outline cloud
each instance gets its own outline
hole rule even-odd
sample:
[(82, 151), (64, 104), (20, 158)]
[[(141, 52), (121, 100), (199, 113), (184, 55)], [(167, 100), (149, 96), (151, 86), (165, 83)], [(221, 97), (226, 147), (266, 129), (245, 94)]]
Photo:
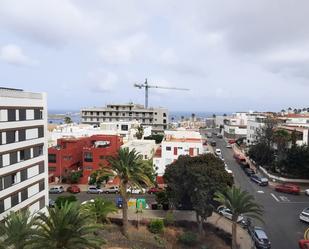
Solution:
[(96, 92), (109, 92), (116, 89), (117, 86), (119, 82), (119, 77), (115, 73), (108, 71), (104, 69), (98, 69), (96, 70), (88, 73), (87, 87), (88, 86), (90, 86), (91, 91)]
[(19, 66), (35, 66), (39, 63), (37, 62), (39, 61), (32, 59), (24, 54), (22, 50), (19, 46), (12, 44), (8, 44), (10, 45), (6, 45), (0, 48), (0, 59), (7, 63)]

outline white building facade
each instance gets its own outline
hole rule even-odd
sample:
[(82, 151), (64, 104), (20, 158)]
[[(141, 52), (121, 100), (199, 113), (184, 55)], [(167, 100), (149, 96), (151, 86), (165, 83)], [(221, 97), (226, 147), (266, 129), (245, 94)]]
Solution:
[(166, 165), (170, 164), (176, 160), (177, 160), (180, 155), (184, 155), (197, 156), (204, 153), (203, 143), (201, 133), (194, 131), (176, 130), (178, 131), (165, 131), (165, 136), (161, 144), (161, 148), (159, 148), (154, 157), (153, 162), (157, 172), (159, 176), (163, 175), (165, 170)]
[(21, 90), (4, 88), (0, 88), (0, 221), (12, 211), (14, 212), (19, 210), (28, 209), (32, 213), (43, 210), (48, 203), (48, 185), (47, 140), (45, 135), (47, 132), (47, 117), (46, 94), (25, 92)]
[(260, 114), (251, 114), (248, 116), (247, 125), (247, 144), (250, 145), (255, 143), (257, 139), (258, 132), (262, 130), (265, 125), (265, 120), (268, 118), (264, 115)]
[(113, 104), (103, 107), (83, 108), (81, 111), (81, 122), (85, 124), (99, 125), (104, 122), (132, 121), (136, 120), (144, 126), (152, 126), (153, 133), (161, 133), (167, 128), (168, 120), (168, 110), (164, 108), (144, 108), (144, 106), (131, 103), (129, 104)]
[(157, 146), (155, 143), (155, 140), (134, 140), (130, 141), (121, 146), (123, 148), (129, 148), (130, 151), (134, 149), (135, 149), (135, 151), (141, 155), (143, 160), (149, 160), (153, 158), (155, 150), (156, 150)]

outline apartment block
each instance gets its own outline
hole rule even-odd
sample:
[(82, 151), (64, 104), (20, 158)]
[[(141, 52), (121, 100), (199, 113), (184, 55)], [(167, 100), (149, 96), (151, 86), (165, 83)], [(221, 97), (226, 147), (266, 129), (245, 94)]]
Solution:
[(0, 221), (13, 210), (13, 212), (23, 209), (27, 209), (33, 213), (43, 209), (48, 203), (48, 193), (47, 189), (48, 185), (47, 154), (47, 142), (45, 136), (47, 129), (46, 95), (42, 93), (32, 93), (17, 89), (4, 88), (0, 87)]
[(144, 106), (131, 103), (129, 104), (113, 104), (103, 107), (85, 108), (81, 110), (81, 122), (85, 124), (99, 125), (104, 122), (130, 121), (137, 121), (143, 125), (152, 126), (153, 133), (161, 133), (167, 128), (168, 120), (168, 110), (164, 108), (144, 108)]

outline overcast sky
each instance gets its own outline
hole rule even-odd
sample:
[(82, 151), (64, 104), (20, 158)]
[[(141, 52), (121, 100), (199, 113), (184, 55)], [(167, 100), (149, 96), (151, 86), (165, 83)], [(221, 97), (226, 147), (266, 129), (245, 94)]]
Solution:
[(144, 91), (133, 87), (133, 83), (143, 83), (145, 78), (153, 85), (190, 88), (190, 91), (172, 91), (151, 89), (149, 101), (151, 106), (164, 106), (173, 111), (190, 111), (223, 112), (254, 110), (279, 110), (290, 107), (309, 107), (309, 0), (225, 0), (168, 1), (170, 0), (134, 1), (114, 0), (110, 1), (96, 0), (0, 0), (0, 86), (18, 88), (38, 92), (43, 91), (48, 93), (48, 109), (69, 109), (78, 110), (82, 107), (103, 106), (109, 103), (144, 102)]

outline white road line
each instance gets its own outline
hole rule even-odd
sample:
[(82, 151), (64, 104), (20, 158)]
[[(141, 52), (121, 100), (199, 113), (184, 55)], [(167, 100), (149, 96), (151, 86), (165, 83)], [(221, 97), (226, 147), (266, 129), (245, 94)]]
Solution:
[(262, 190), (258, 190), (257, 193), (264, 193), (264, 191)]
[(272, 192), (271, 195), (277, 202), (281, 202), (280, 201)]

